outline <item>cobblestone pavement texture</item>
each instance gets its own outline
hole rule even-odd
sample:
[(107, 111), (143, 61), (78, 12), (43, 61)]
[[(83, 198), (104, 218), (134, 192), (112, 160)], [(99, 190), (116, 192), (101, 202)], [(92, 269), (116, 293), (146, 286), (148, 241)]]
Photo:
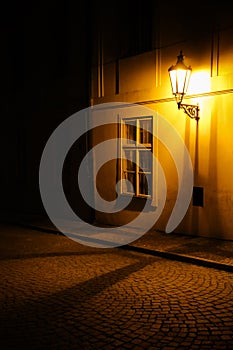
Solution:
[[(5, 350), (12, 349), (62, 349), (100, 350), (122, 349), (148, 350), (229, 349), (233, 350), (233, 287), (232, 272), (210, 267), (169, 259), (151, 254), (146, 250), (135, 251), (130, 249), (115, 248), (107, 249), (92, 248), (78, 244), (65, 236), (2, 223), (0, 227), (0, 245), (1, 249), (0, 270), (1, 279), (0, 298), (1, 302), (0, 323), (0, 348)], [(144, 238), (138, 245), (148, 244)]]

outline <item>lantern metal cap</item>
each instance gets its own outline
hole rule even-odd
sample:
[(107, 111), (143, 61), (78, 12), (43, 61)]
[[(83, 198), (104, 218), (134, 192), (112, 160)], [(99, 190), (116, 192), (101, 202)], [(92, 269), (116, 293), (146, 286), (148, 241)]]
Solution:
[(188, 70), (192, 71), (192, 70), (191, 66), (187, 66), (184, 64), (184, 60), (185, 56), (183, 54), (181, 50), (180, 53), (177, 57), (177, 61), (176, 64), (171, 66), (168, 70), (170, 72), (171, 70), (175, 70), (179, 69), (184, 70)]

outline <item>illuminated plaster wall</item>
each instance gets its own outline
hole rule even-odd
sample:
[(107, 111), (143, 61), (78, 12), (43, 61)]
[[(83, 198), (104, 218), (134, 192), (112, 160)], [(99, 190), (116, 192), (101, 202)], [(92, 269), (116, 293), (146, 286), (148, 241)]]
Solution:
[[(118, 101), (123, 102), (143, 103), (148, 107), (157, 111), (172, 124), (182, 137), (189, 151), (192, 160), (194, 171), (194, 186), (203, 188), (203, 206), (195, 205), (191, 202), (186, 215), (175, 231), (180, 233), (229, 239), (233, 239), (233, 106), (233, 31), (230, 26), (211, 35), (205, 33), (186, 40), (182, 43), (170, 45), (149, 52), (119, 60), (119, 92), (115, 92), (116, 80), (116, 63), (103, 64), (103, 80), (104, 92), (102, 96), (98, 98), (98, 79), (97, 68), (93, 68), (92, 95), (92, 104)], [(193, 70), (187, 97), (183, 103), (200, 104), (200, 120), (197, 127), (196, 120), (191, 120), (182, 110), (178, 110), (175, 102), (171, 95), (170, 83), (167, 70), (171, 65), (176, 63), (176, 57), (181, 49), (186, 57), (185, 63), (192, 66)], [(158, 143), (158, 157), (164, 169), (168, 186), (167, 199), (163, 213), (155, 225), (154, 229), (164, 230), (176, 199), (177, 191), (177, 176), (172, 159), (162, 145)], [(127, 211), (113, 217), (108, 214), (100, 213), (96, 214), (97, 221), (110, 224), (122, 224), (135, 215), (135, 210)], [(99, 190), (104, 185), (105, 195), (113, 187), (116, 165), (114, 162), (107, 165), (103, 171), (104, 182), (98, 181)], [(168, 31), (164, 31), (160, 41), (167, 40)], [(94, 133), (93, 138), (94, 145), (97, 141), (98, 137)]]

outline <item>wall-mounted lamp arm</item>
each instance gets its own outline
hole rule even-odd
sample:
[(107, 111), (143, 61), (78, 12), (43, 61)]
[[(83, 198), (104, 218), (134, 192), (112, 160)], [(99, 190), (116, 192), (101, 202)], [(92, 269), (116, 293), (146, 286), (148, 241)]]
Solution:
[(180, 109), (182, 108), (187, 115), (192, 119), (195, 119), (197, 122), (200, 118), (199, 113), (200, 110), (199, 105), (195, 105), (183, 104), (181, 103), (182, 101), (178, 102), (177, 101), (178, 109)]

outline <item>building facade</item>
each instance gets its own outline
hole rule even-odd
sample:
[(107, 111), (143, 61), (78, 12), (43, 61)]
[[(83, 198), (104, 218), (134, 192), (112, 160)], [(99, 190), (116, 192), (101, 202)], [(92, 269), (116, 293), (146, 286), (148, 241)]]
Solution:
[[(92, 12), (92, 49), (90, 105), (95, 106), (107, 103), (129, 103), (148, 108), (148, 113), (130, 114), (118, 113), (119, 125), (106, 125), (100, 130), (93, 131), (92, 146), (108, 138), (131, 139), (130, 147), (123, 143), (117, 146), (117, 159), (110, 161), (101, 169), (97, 182), (98, 190), (106, 200), (113, 200), (116, 195), (115, 186), (117, 181), (123, 177), (130, 181), (119, 191), (133, 194), (133, 199), (126, 209), (113, 214), (96, 211), (96, 220), (101, 223), (116, 225), (125, 224), (139, 214), (148, 195), (151, 199), (151, 205), (156, 207), (161, 183), (157, 179), (157, 169), (149, 158), (148, 149), (158, 158), (165, 174), (167, 185), (166, 201), (162, 212), (153, 227), (158, 230), (164, 231), (177, 199), (179, 183), (176, 165), (169, 152), (160, 141), (144, 130), (144, 126), (151, 129), (155, 122), (152, 116), (156, 114), (162, 116), (179, 134), (188, 150), (192, 164), (194, 177), (192, 197), (186, 212), (174, 232), (233, 240), (233, 123), (232, 119), (233, 95), (233, 6), (228, 4), (207, 5), (169, 9), (165, 3), (135, 1), (133, 6), (126, 3), (99, 4)], [(188, 91), (183, 103), (200, 105), (200, 118), (198, 123), (187, 116), (184, 111), (178, 108), (171, 90), (168, 68), (176, 63), (177, 56), (182, 49), (185, 59), (185, 65), (193, 67)], [(135, 158), (139, 159), (143, 151), (143, 167), (147, 176), (146, 181), (141, 168), (135, 165)], [(128, 160), (122, 161), (120, 152), (124, 152)], [(137, 148), (137, 143), (143, 143), (144, 149)], [(124, 123), (124, 118), (130, 120), (130, 124)], [(133, 184), (133, 190), (129, 182)]]

